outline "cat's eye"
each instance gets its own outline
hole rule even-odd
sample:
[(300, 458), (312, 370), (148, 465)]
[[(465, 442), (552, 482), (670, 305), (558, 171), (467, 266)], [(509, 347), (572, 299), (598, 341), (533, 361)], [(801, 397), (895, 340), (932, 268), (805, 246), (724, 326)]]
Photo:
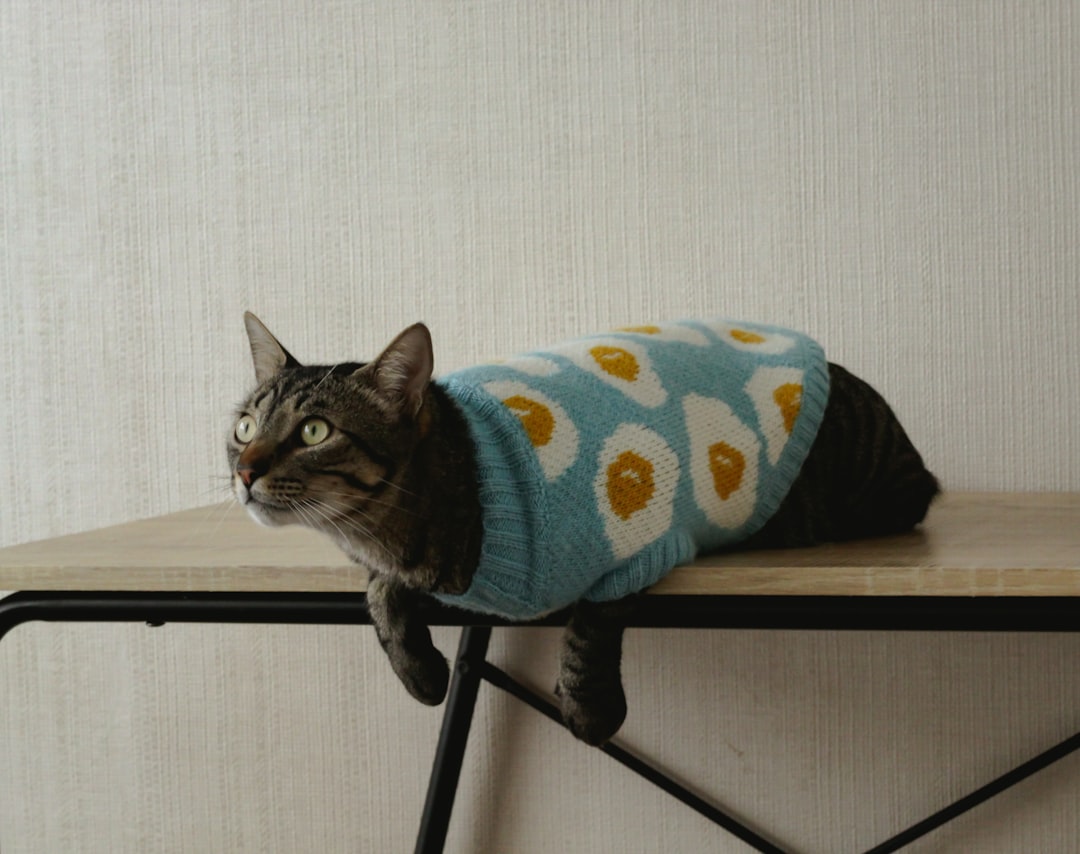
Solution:
[(330, 432), (330, 425), (322, 419), (318, 418), (311, 418), (304, 422), (301, 427), (300, 433), (301, 439), (306, 445), (311, 446), (317, 445), (326, 440)]
[(250, 443), (254, 436), (256, 429), (254, 418), (244, 415), (237, 423), (234, 430), (234, 434), (237, 441), (243, 444)]

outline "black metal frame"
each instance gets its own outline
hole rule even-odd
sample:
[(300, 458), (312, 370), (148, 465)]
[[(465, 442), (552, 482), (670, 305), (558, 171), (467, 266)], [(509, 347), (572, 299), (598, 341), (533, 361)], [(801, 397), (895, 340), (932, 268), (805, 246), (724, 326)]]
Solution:
[[(1080, 631), (1080, 597), (896, 597), (644, 596), (627, 617), (629, 627), (1064, 632)], [(15, 626), (34, 620), (66, 622), (142, 622), (155, 627), (169, 622), (358, 625), (370, 623), (364, 594), (334, 594), (22, 591), (0, 599), (0, 640)], [(492, 626), (519, 625), (433, 604), (425, 615), (430, 625), (459, 625), (463, 628), (415, 849), (418, 854), (443, 851), (480, 682), (485, 681), (517, 698), (559, 723), (557, 707), (485, 660)], [(869, 850), (866, 854), (894, 852), (1080, 748), (1080, 732)], [(762, 853), (785, 854), (783, 849), (658, 769), (615, 744), (606, 744), (601, 750)], [(554, 615), (526, 625), (562, 625), (566, 617)]]

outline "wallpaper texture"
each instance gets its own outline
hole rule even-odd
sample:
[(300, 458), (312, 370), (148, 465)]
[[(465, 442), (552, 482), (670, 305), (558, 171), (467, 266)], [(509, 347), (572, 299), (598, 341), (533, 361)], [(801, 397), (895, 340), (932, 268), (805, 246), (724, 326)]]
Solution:
[[(947, 489), (1080, 490), (1080, 14), (1069, 0), (737, 2), (191, 2), (176, 4), (8, 0), (0, 5), (0, 404), (8, 430), (0, 452), (0, 545), (224, 501), (224, 432), (252, 374), (240, 315), (252, 308), (301, 360), (366, 359), (414, 319), (431, 325), (438, 372), (614, 325), (710, 314), (797, 326), (885, 394)], [(320, 628), (29, 627), (0, 644), (0, 845), (6, 852), (395, 851), (411, 847), (440, 713), (414, 705), (395, 682), (370, 631)], [(1059, 637), (632, 632), (627, 645), (627, 740), (784, 844), (809, 853), (864, 849), (1080, 727), (1078, 639)], [(483, 694), (450, 840), (452, 851), (740, 851), (744, 848), (523, 709)], [(1063, 851), (1080, 836), (1078, 764), (1070, 760), (942, 832), (914, 851)], [(497, 637), (494, 655), (544, 689), (554, 681), (554, 633), (522, 630)], [(451, 652), (457, 633), (443, 629), (437, 639)]]

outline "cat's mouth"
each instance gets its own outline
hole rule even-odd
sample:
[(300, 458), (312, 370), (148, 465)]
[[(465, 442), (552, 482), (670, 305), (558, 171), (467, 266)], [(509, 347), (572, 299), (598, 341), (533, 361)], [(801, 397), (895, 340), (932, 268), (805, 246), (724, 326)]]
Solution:
[(252, 519), (261, 525), (268, 527), (277, 527), (298, 522), (293, 511), (286, 507), (267, 504), (255, 498), (249, 496), (246, 501), (241, 499), (241, 503)]
[(239, 476), (234, 476), (234, 492), (238, 501), (245, 509), (254, 521), (264, 526), (275, 527), (297, 522), (294, 510), (290, 507), (290, 503), (264, 495), (256, 493), (254, 484), (250, 487), (243, 483)]
[(297, 479), (277, 476), (266, 476), (249, 483), (237, 472), (233, 480), (233, 490), (237, 499), (256, 523), (268, 527), (276, 527), (295, 524), (345, 538), (344, 531), (356, 526), (344, 521), (353, 508), (347, 500), (314, 495)]

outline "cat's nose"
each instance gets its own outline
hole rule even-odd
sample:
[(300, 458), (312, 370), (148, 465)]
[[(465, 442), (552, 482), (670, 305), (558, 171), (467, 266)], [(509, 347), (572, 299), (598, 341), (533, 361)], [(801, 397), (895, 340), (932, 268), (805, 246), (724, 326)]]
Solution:
[(253, 442), (241, 454), (237, 461), (236, 472), (246, 487), (250, 488), (254, 482), (268, 471), (271, 465), (271, 457), (265, 448)]

